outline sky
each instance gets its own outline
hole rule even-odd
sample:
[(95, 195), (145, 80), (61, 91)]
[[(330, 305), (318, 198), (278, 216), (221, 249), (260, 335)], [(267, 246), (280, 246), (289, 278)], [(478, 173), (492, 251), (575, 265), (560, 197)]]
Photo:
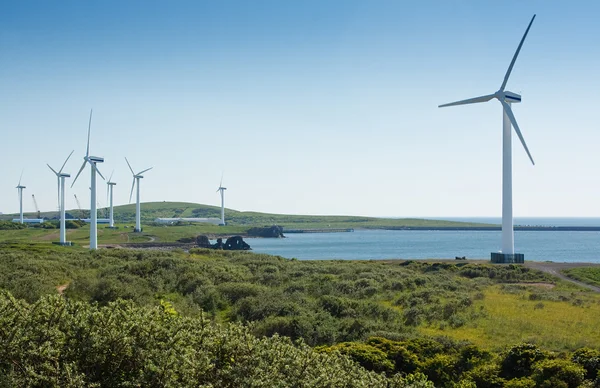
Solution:
[[(513, 135), (513, 187), (514, 215), (524, 217), (600, 217), (600, 181), (595, 173), (600, 165), (598, 111), (600, 96), (599, 3), (594, 1), (370, 1), (354, 0), (158, 1), (68, 0), (57, 2), (23, 0), (0, 3), (0, 213), (18, 212), (17, 182), (23, 170), (24, 211), (33, 211), (32, 193), (43, 212), (57, 209), (56, 178), (46, 164), (58, 169), (72, 150), (76, 150), (63, 171), (71, 174), (66, 193), (66, 209), (77, 208), (73, 194), (89, 209), (89, 166), (70, 188), (85, 153), (89, 112), (93, 108), (90, 154), (106, 158), (99, 168), (106, 179), (114, 171), (116, 205), (129, 203), (132, 177), (124, 158), (128, 158), (136, 172), (153, 166), (141, 181), (141, 201), (182, 201), (220, 206), (218, 188), (222, 173), (226, 207), (238, 210), (293, 214), (326, 214), (404, 217), (452, 217), (501, 216), (502, 106), (495, 100), (481, 104), (438, 109), (440, 104), (496, 92), (532, 15), (537, 15), (507, 84), (507, 90), (522, 94), (523, 101), (512, 108), (536, 164), (532, 166), (517, 137)], [(106, 185), (99, 179), (97, 196), (101, 206), (106, 206)]]

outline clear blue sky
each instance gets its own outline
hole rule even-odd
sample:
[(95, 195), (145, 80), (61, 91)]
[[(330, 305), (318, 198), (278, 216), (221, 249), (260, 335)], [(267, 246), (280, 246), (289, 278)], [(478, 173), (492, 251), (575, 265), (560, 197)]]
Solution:
[[(94, 107), (91, 153), (106, 158), (100, 169), (107, 176), (114, 170), (116, 204), (128, 203), (132, 178), (124, 159), (126, 155), (137, 171), (154, 166), (142, 181), (142, 201), (185, 201), (220, 205), (217, 187), (223, 170), (227, 208), (284, 213), (373, 215), (378, 216), (499, 216), (501, 212), (501, 105), (497, 102), (438, 110), (438, 104), (496, 92), (532, 14), (538, 14), (506, 88), (523, 95), (523, 102), (513, 109), (537, 165), (532, 167), (516, 136), (513, 140), (515, 216), (600, 216), (598, 95), (600, 60), (600, 3), (545, 1), (293, 1), (21, 1), (0, 4), (0, 212), (18, 211), (16, 184), (24, 168), (25, 210), (33, 211), (32, 192), (43, 210), (56, 209), (56, 179), (45, 163), (59, 167), (72, 149), (76, 150), (65, 171), (76, 174), (85, 151), (88, 111)], [(73, 192), (89, 207), (88, 170), (67, 193), (67, 208), (76, 208)], [(100, 183), (98, 193), (101, 205), (105, 205), (105, 186)]]

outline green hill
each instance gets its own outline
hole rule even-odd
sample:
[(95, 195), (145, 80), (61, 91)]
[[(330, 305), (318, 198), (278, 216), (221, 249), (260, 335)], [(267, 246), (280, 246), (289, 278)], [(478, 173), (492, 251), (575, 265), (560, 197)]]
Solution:
[[(306, 228), (370, 228), (414, 226), (425, 227), (464, 227), (487, 226), (485, 224), (410, 218), (403, 218), (397, 219), (354, 216), (290, 215), (239, 211), (231, 209), (225, 209), (225, 217), (228, 225), (235, 226), (260, 226), (277, 224), (285, 227)], [(202, 218), (220, 218), (220, 207), (186, 202), (150, 202), (142, 204), (142, 223), (152, 222), (157, 218), (197, 217)], [(115, 222), (120, 223), (134, 222), (135, 217), (135, 204), (115, 206), (114, 211)], [(57, 218), (57, 211), (42, 212), (41, 216), (48, 219)], [(66, 212), (75, 218), (80, 216), (81, 211), (71, 209)], [(0, 215), (3, 220), (15, 218), (15, 214)], [(26, 217), (36, 218), (38, 214), (26, 213)], [(83, 211), (82, 218), (89, 217), (89, 211)], [(104, 217), (102, 208), (99, 212), (99, 216)]]

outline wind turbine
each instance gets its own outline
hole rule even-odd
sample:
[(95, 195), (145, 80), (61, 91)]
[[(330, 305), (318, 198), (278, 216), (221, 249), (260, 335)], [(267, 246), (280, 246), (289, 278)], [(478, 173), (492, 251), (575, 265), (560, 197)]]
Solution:
[(224, 192), (227, 188), (222, 186), (223, 175), (222, 173), (221, 180), (219, 187), (216, 191), (217, 192), (221, 191), (221, 224), (219, 224), (225, 226), (224, 207)]
[(114, 173), (114, 169), (107, 182), (107, 204), (108, 202), (110, 207), (109, 216), (109, 226), (110, 228), (114, 228), (114, 223), (113, 202), (113, 190), (116, 183), (111, 181)]
[(27, 188), (26, 187), (26, 186), (21, 185), (21, 181), (23, 173), (23, 170), (20, 176), (18, 186), (15, 187), (18, 189), (19, 202), (20, 206), (20, 214), (19, 221), (22, 225), (24, 223), (23, 212), (23, 189)]
[(97, 249), (97, 213), (96, 190), (96, 174), (97, 172), (104, 181), (104, 178), (97, 167), (97, 163), (100, 163), (104, 162), (104, 158), (89, 155), (92, 113), (91, 109), (88, 127), (88, 138), (86, 151), (86, 155), (83, 157), (84, 161), (71, 186), (72, 187), (88, 162), (91, 170), (91, 184), (90, 189), (91, 193), (90, 204), (90, 249), (93, 250)]
[(65, 210), (65, 199), (64, 195), (65, 191), (65, 178), (70, 177), (70, 174), (64, 173), (62, 172), (67, 162), (73, 153), (75, 151), (72, 151), (67, 158), (60, 169), (57, 173), (48, 163), (47, 165), (57, 177), (58, 183), (58, 198), (59, 202), (58, 204), (60, 223), (60, 245), (67, 245), (66, 240)]
[(141, 226), (140, 203), (140, 184), (139, 180), (144, 177), (140, 175), (152, 169), (154, 167), (151, 167), (136, 174), (133, 170), (131, 166), (126, 157), (124, 157), (133, 175), (133, 179), (129, 202), (131, 202), (134, 187), (137, 183), (137, 189), (136, 212), (136, 224), (134, 232), (142, 232)]
[(492, 253), (492, 262), (522, 262), (524, 258), (522, 254), (515, 254), (514, 247), (513, 215), (512, 208), (512, 149), (511, 138), (512, 134), (511, 127), (513, 127), (531, 162), (535, 164), (523, 137), (511, 108), (511, 104), (521, 102), (521, 96), (515, 93), (505, 90), (506, 85), (517, 58), (536, 15), (534, 15), (529, 24), (512, 59), (499, 90), (492, 94), (481, 96), (438, 106), (443, 107), (486, 102), (495, 98), (502, 104), (503, 110), (503, 143), (502, 206), (502, 254)]

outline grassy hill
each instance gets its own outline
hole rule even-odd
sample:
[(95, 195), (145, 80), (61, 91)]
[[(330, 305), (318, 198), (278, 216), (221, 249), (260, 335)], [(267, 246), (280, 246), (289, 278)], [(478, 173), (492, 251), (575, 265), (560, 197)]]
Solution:
[[(244, 212), (231, 209), (225, 209), (225, 217), (228, 225), (235, 226), (260, 226), (277, 224), (285, 227), (300, 228), (371, 228), (412, 226), (429, 227), (458, 227), (485, 226), (485, 224), (423, 219), (407, 218), (396, 219), (354, 216), (289, 215), (254, 212)], [(220, 207), (184, 202), (150, 202), (142, 204), (142, 223), (153, 222), (156, 218), (201, 217), (220, 218)], [(116, 223), (129, 223), (135, 220), (135, 204), (129, 204), (114, 207), (114, 215)], [(41, 216), (45, 218), (57, 218), (57, 211), (51, 212), (42, 212)], [(79, 217), (81, 211), (72, 209), (66, 212), (75, 217)], [(0, 218), (5, 220), (15, 218), (15, 214), (1, 215)], [(38, 214), (26, 213), (27, 218), (36, 218)], [(89, 211), (84, 211), (82, 217), (89, 217)], [(102, 210), (99, 215), (103, 217)]]

